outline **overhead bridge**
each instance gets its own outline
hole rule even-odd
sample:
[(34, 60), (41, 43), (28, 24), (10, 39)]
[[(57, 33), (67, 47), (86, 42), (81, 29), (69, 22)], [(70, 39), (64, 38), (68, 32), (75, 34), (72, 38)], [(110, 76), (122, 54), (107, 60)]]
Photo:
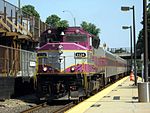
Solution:
[[(107, 50), (112, 53), (117, 55), (125, 59), (130, 60), (131, 58), (131, 48), (127, 47), (122, 47), (124, 48), (108, 48)], [(134, 48), (132, 48), (132, 55), (134, 59)], [(141, 59), (141, 56), (137, 55), (136, 57), (137, 59)]]

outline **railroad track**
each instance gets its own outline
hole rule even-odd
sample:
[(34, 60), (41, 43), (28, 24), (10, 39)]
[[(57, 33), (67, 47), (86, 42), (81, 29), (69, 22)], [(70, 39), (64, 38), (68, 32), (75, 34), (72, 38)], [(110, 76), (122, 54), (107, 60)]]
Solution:
[(30, 113), (38, 110), (42, 108), (47, 107), (47, 103), (45, 102), (43, 103), (42, 103), (36, 106), (30, 108), (19, 113)]
[(53, 113), (62, 113), (66, 111), (74, 106), (75, 106), (75, 103), (74, 105), (72, 101), (71, 103), (67, 104), (61, 108), (57, 110), (52, 112)]
[[(45, 108), (45, 111), (47, 107), (48, 108), (49, 106), (49, 108), (53, 106), (47, 105), (47, 103), (45, 102), (43, 103), (42, 103), (33, 107), (30, 108), (19, 113), (31, 113), (32, 112), (33, 113), (37, 111), (40, 111), (40, 109), (43, 109), (43, 112)], [(49, 113), (62, 113), (68, 110), (76, 105), (76, 104), (73, 103), (73, 102), (69, 102), (71, 103), (65, 104), (65, 105), (58, 108), (54, 108), (56, 109), (51, 111), (47, 110)], [(108, 84), (100, 90), (100, 91), (113, 84), (114, 83), (110, 83)]]
[(48, 113), (62, 113), (66, 111), (72, 107), (76, 105), (72, 103), (74, 102), (71, 102), (61, 107), (54, 109), (56, 110), (50, 111), (46, 109), (46, 108), (51, 107), (53, 107), (48, 105), (47, 105), (46, 101), (45, 103), (40, 104), (36, 106), (30, 108), (19, 113), (33, 113), (37, 111), (39, 111), (40, 113), (41, 108), (43, 112), (45, 108), (45, 110), (48, 111), (50, 112)]

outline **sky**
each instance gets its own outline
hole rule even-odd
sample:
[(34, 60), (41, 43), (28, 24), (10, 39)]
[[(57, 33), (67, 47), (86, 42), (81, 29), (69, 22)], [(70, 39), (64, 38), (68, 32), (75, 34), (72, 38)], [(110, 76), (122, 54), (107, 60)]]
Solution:
[[(33, 5), (39, 14), (40, 14), (41, 20), (45, 22), (46, 18), (51, 15), (54, 14), (58, 15), (62, 20), (66, 20), (68, 21), (70, 26), (74, 26), (74, 22), (73, 17), (74, 17), (76, 21), (76, 25), (79, 27), (83, 20), (84, 21), (91, 23), (97, 26), (97, 28), (100, 28), (100, 32), (99, 37), (101, 41), (102, 46), (105, 42), (107, 46), (107, 47), (112, 48), (126, 47), (130, 47), (130, 33), (129, 29), (125, 30), (122, 29), (122, 26), (125, 25), (129, 26), (132, 25), (133, 18), (133, 14), (132, 10), (125, 12), (121, 11), (121, 6), (127, 6), (132, 7), (134, 4), (135, 8), (135, 17), (136, 39), (138, 36), (139, 32), (142, 28), (143, 27), (140, 22), (142, 21), (143, 9), (143, 5), (142, 0), (20, 0), (21, 4), (21, 6), (28, 5)], [(18, 0), (5, 0), (15, 5), (16, 6), (18, 6)], [(66, 10), (66, 12), (62, 11)]]

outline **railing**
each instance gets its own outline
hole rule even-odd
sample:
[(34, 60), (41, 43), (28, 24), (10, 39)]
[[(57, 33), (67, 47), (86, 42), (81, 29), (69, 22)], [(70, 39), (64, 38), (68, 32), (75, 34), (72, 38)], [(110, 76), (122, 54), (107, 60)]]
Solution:
[[(107, 50), (111, 52), (112, 53), (119, 53), (130, 54), (131, 52), (131, 48), (127, 47), (122, 47), (124, 48), (108, 48)], [(132, 51), (133, 52), (134, 52), (133, 48)]]
[(20, 10), (20, 9), (8, 2), (4, 0), (0, 0), (0, 28), (4, 29), (10, 32), (17, 32), (23, 35), (28, 35), (32, 40), (37, 41), (38, 41), (40, 36), (41, 32), (45, 31), (48, 27), (48, 25), (40, 20), (40, 18), (37, 18), (25, 12)]

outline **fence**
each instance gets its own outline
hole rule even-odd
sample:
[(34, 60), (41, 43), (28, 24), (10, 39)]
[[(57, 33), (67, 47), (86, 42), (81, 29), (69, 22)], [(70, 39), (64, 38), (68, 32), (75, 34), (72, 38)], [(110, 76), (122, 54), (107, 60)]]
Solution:
[(9, 76), (13, 77), (17, 77), (21, 76), (24, 77), (26, 76), (30, 77), (34, 75), (35, 74), (36, 64), (36, 54), (37, 53), (28, 51), (16, 49), (4, 46), (1, 46), (0, 44), (0, 52), (1, 50), (0, 59), (0, 78), (1, 76), (5, 77), (9, 77)]
[(41, 32), (45, 31), (48, 27), (48, 25), (40, 20), (40, 18), (36, 18), (33, 16), (28, 14), (28, 13), (21, 10), (15, 6), (4, 0), (0, 0), (0, 27), (4, 29), (6, 29), (11, 32), (18, 32), (24, 35), (26, 35), (30, 36), (31, 39), (35, 41), (39, 41), (39, 39)]
[[(128, 53), (128, 55), (131, 51), (131, 48), (127, 47), (123, 47), (125, 48), (108, 48), (107, 50), (113, 53)], [(132, 47), (132, 52), (134, 52), (134, 49)]]

